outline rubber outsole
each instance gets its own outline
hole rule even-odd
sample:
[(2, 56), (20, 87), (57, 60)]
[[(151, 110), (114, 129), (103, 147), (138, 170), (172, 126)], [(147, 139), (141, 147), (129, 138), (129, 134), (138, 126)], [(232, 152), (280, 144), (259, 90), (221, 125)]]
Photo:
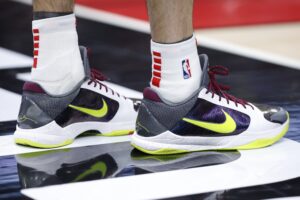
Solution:
[(21, 145), (25, 146), (29, 146), (39, 148), (55, 148), (65, 146), (70, 144), (73, 143), (74, 140), (70, 139), (58, 144), (50, 144), (52, 145), (44, 144), (40, 143), (26, 139), (15, 138), (15, 143)]
[[(63, 142), (62, 143), (54, 144), (48, 145), (50, 144), (45, 144), (30, 140), (22, 138), (17, 138), (13, 141), (15, 141), (15, 143), (20, 145), (33, 147), (37, 148), (41, 148), (46, 149), (56, 148), (68, 145), (74, 142), (74, 139), (70, 139)], [(106, 137), (122, 136), (131, 134), (135, 131), (133, 130), (116, 130), (118, 131), (114, 131), (107, 133), (102, 133), (92, 134), (95, 136), (108, 136)], [(86, 135), (88, 135), (87, 133)]]

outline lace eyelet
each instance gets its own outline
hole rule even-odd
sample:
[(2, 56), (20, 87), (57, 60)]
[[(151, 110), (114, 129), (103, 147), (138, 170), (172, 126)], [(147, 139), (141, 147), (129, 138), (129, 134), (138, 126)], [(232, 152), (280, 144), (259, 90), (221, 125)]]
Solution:
[(240, 103), (245, 109), (247, 109), (246, 105), (250, 105), (252, 108), (253, 110), (253, 107), (244, 100), (240, 99), (237, 98), (232, 95), (226, 93), (230, 88), (226, 85), (224, 85), (217, 83), (215, 76), (216, 75), (228, 75), (228, 71), (229, 72), (227, 68), (222, 66), (210, 66), (209, 69), (208, 73), (210, 80), (210, 81), (207, 88), (206, 89), (206, 94), (210, 92), (212, 93), (212, 96), (211, 96), (213, 99), (215, 92), (218, 96), (219, 94), (219, 101), (221, 101), (222, 97), (226, 99), (229, 106), (231, 100), (236, 105), (234, 106), (238, 107)]
[[(106, 93), (110, 92), (108, 91), (108, 87), (100, 81), (108, 80), (100, 73), (100, 72), (94, 69), (91, 69), (91, 77), (88, 83), (88, 85), (92, 85), (90, 84), (94, 83), (94, 87), (97, 87), (95, 86), (99, 85), (99, 89), (102, 90), (102, 87), (106, 87), (105, 88)], [(115, 91), (113, 91), (113, 90), (109, 88), (111, 91), (113, 96), (114, 94), (115, 96)], [(118, 97), (122, 96), (118, 94)]]

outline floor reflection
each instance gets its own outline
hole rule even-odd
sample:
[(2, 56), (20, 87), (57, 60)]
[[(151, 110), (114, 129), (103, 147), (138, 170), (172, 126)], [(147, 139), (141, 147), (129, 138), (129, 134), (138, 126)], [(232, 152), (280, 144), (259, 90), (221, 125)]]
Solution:
[(30, 188), (57, 184), (77, 182), (116, 177), (126, 176), (175, 170), (223, 164), (234, 161), (240, 157), (239, 151), (209, 151), (189, 153), (173, 155), (149, 155), (132, 148), (129, 143), (117, 143), (112, 144), (66, 149), (53, 150), (16, 155), (17, 165), (18, 172), (22, 188)]

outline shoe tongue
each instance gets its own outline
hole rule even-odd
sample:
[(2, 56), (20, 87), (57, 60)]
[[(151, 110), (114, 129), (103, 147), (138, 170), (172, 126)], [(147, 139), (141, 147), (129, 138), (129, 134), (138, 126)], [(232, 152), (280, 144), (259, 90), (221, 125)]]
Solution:
[(82, 60), (85, 73), (85, 75), (88, 79), (91, 76), (90, 65), (89, 66), (88, 52), (87, 48), (83, 46), (79, 46), (81, 56)]
[(200, 87), (207, 87), (209, 82), (208, 70), (210, 69), (208, 69), (209, 63), (208, 56), (205, 54), (201, 54), (200, 56), (199, 54), (200, 64), (202, 69), (201, 82)]

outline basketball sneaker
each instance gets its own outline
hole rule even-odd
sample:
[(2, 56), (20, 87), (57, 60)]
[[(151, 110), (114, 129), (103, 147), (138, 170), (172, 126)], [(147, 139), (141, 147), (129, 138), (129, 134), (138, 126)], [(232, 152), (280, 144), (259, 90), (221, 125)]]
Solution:
[(38, 84), (31, 82), (26, 82), (23, 87), (23, 93), (21, 105), (17, 121), (17, 126), (14, 135), (14, 139), (17, 144), (27, 145), (42, 148), (51, 148), (63, 146), (72, 143), (77, 136), (85, 132), (90, 131), (98, 132), (99, 135), (108, 136), (114, 136), (125, 135), (133, 133), (137, 114), (137, 105), (131, 100), (119, 94), (105, 85), (103, 76), (96, 70), (90, 70), (87, 55), (87, 51), (84, 47), (80, 47), (81, 54), (87, 78), (74, 92), (60, 97), (48, 95)]
[(14, 155), (17, 162), (17, 166), (21, 187), (24, 189), (29, 188), (38, 187), (68, 183), (80, 182), (107, 178), (111, 177), (118, 170), (118, 166), (114, 158), (105, 149), (98, 146), (108, 147), (104, 145), (83, 147), (77, 148), (48, 150), (40, 152), (36, 152)]
[(226, 92), (230, 87), (217, 83), (215, 75), (228, 75), (228, 69), (222, 66), (218, 66), (208, 67), (208, 57), (205, 55), (200, 55), (200, 61), (203, 71), (200, 88), (192, 97), (178, 105), (171, 104), (163, 100), (155, 91), (150, 88), (145, 88), (143, 93), (144, 98), (140, 107), (136, 123), (136, 132), (133, 134), (131, 142), (133, 146), (142, 151), (151, 154), (168, 154), (207, 150), (229, 150), (252, 149), (264, 147), (268, 146), (274, 143), (284, 136), (288, 129), (289, 125), (289, 116), (287, 111), (280, 107), (274, 107), (250, 103), (231, 95)]

